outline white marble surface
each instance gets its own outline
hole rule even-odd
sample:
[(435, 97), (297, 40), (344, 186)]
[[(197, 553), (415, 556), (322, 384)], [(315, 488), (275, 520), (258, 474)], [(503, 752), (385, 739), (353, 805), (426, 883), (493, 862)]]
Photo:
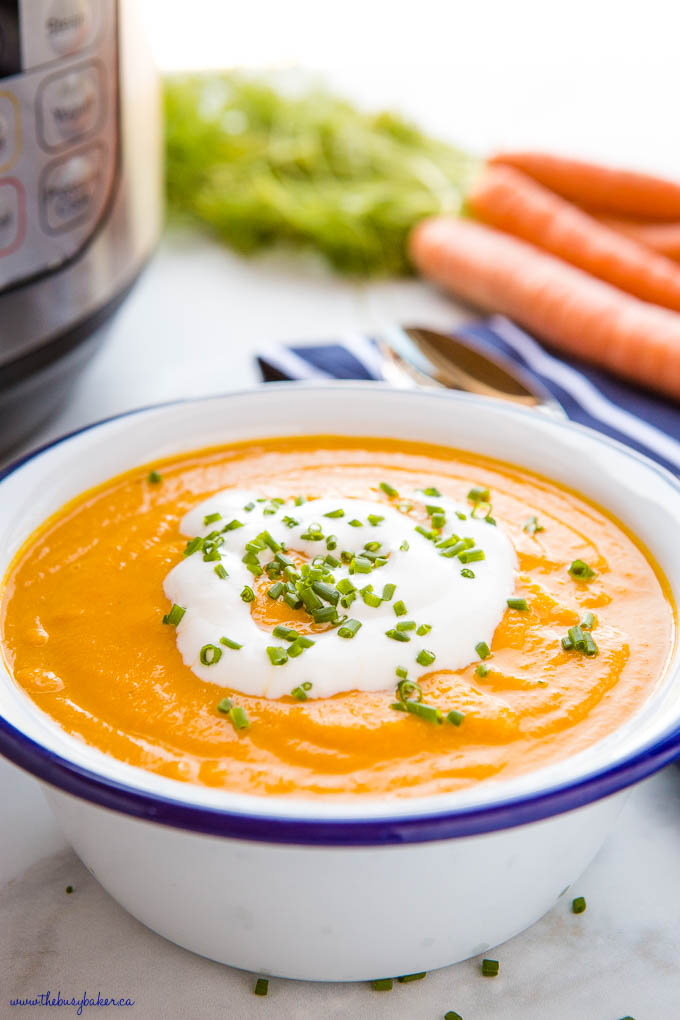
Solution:
[[(635, 789), (610, 840), (575, 888), (538, 924), (493, 953), (502, 965), (498, 979), (481, 978), (478, 961), (469, 961), (430, 975), (423, 981), (378, 994), (367, 985), (314, 985), (272, 980), (267, 1000), (252, 996), (253, 977), (193, 956), (171, 945), (133, 920), (106, 895), (67, 847), (50, 816), (35, 781), (0, 760), (0, 1016), (44, 1016), (42, 1007), (10, 1008), (9, 997), (31, 997), (50, 990), (66, 996), (97, 992), (136, 999), (128, 1014), (155, 1020), (270, 1017), (298, 1020), (320, 1017), (437, 1019), (453, 1008), (467, 1020), (615, 1020), (628, 1014), (639, 1020), (671, 1020), (680, 1014), (680, 768), (671, 767)], [(255, 383), (252, 350), (275, 339), (335, 337), (368, 326), (374, 314), (445, 324), (456, 310), (417, 281), (356, 287), (329, 277), (314, 265), (287, 265), (276, 257), (248, 264), (193, 234), (172, 232), (165, 239), (158, 254), (117, 319), (109, 341), (89, 367), (70, 403), (33, 443), (136, 405)], [(571, 895), (587, 896), (587, 913), (575, 917), (568, 908)], [(67, 883), (76, 887), (73, 896), (64, 894)]]

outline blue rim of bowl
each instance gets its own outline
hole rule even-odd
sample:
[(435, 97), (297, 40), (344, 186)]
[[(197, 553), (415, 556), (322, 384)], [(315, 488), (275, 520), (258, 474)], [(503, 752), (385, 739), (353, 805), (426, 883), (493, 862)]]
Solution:
[[(473, 836), (533, 823), (582, 807), (627, 788), (666, 766), (680, 755), (680, 726), (619, 762), (586, 775), (581, 779), (541, 791), (479, 806), (398, 817), (358, 817), (332, 819), (288, 817), (225, 810), (184, 802), (141, 790), (83, 768), (32, 740), (0, 716), (0, 754), (44, 783), (91, 804), (149, 822), (200, 834), (250, 841), (311, 846), (334, 846), (347, 847), (399, 845)], [(253, 388), (196, 398), (174, 400), (125, 411), (80, 428), (36, 448), (0, 470), (0, 482), (43, 453), (83, 433), (124, 418), (167, 408), (257, 392)], [(580, 432), (639, 461), (672, 484), (680, 493), (680, 479), (647, 457), (604, 434), (571, 421), (554, 419), (551, 426)], [(384, 384), (353, 382), (341, 383), (269, 383), (261, 388), (264, 393), (278, 388), (388, 390)], [(489, 399), (465, 394), (430, 393), (430, 399), (450, 399), (487, 404)], [(507, 410), (522, 416), (536, 412), (514, 406)], [(415, 391), (399, 391), (401, 398), (423, 393)]]

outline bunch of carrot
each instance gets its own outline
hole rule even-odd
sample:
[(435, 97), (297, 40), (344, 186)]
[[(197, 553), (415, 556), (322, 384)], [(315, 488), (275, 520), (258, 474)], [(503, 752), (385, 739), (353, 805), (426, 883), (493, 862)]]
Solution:
[(474, 219), (438, 215), (419, 224), (410, 235), (409, 252), (413, 262), (424, 274), (476, 305), (506, 314), (564, 352), (595, 362), (633, 381), (680, 398), (680, 184), (646, 175), (535, 152), (513, 152), (496, 155), (489, 161), (467, 196), (467, 210)]

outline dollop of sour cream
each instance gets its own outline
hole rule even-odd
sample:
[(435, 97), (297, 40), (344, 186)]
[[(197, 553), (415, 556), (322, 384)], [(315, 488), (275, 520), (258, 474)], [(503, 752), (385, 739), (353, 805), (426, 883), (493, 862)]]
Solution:
[[(444, 497), (430, 498), (417, 491), (392, 502), (344, 497), (320, 497), (295, 506), (295, 501), (273, 502), (256, 492), (231, 489), (220, 492), (189, 511), (179, 528), (189, 539), (203, 538), (217, 531), (223, 540), (211, 554), (219, 559), (207, 559), (200, 547), (169, 571), (164, 583), (165, 596), (185, 611), (176, 628), (177, 646), (184, 662), (201, 680), (247, 694), (277, 699), (305, 684), (308, 698), (325, 698), (341, 692), (387, 690), (395, 687), (397, 666), (407, 670), (410, 680), (437, 669), (457, 670), (480, 658), (475, 648), (481, 641), (489, 645), (514, 589), (517, 566), (515, 550), (502, 527), (471, 516), (469, 506), (461, 506)], [(250, 604), (241, 597), (245, 587), (255, 588), (252, 572), (244, 561), (246, 546), (265, 531), (298, 566), (329, 554), (326, 539), (332, 534), (330, 555), (340, 561), (342, 550), (361, 556), (368, 542), (386, 562), (368, 573), (350, 572), (349, 562), (329, 568), (335, 585), (347, 578), (358, 591), (349, 608), (337, 605), (338, 613), (362, 624), (351, 639), (338, 626), (310, 635), (314, 643), (278, 666), (269, 661), (268, 647), (287, 649), (288, 642), (261, 628), (251, 616)], [(403, 510), (405, 502), (415, 505), (437, 504), (447, 522), (435, 542), (415, 529), (419, 522)], [(441, 555), (452, 549), (437, 544), (456, 534), (473, 550), (483, 550), (484, 558), (465, 563), (456, 555)], [(372, 584), (374, 595), (382, 596), (385, 585), (395, 586), (393, 594), (375, 606), (366, 603), (359, 590)], [(275, 553), (268, 546), (254, 553), (263, 568)], [(221, 650), (215, 661), (202, 661), (201, 653), (209, 645)], [(401, 633), (408, 641), (388, 636), (388, 631)], [(303, 537), (320, 533), (325, 537), (315, 540)], [(220, 642), (222, 637), (241, 648)]]

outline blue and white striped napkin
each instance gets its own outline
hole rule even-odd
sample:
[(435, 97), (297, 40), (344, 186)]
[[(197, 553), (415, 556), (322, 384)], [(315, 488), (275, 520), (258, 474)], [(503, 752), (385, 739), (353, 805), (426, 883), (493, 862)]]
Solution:
[[(455, 335), (477, 349), (513, 362), (539, 390), (547, 390), (562, 406), (570, 419), (600, 431), (651, 457), (676, 474), (680, 473), (680, 406), (674, 402), (623, 382), (581, 362), (572, 364), (547, 351), (531, 337), (504, 317), (497, 316), (455, 329)], [(383, 360), (376, 345), (367, 337), (357, 336), (324, 343), (282, 345), (261, 351), (257, 360), (265, 381), (293, 379), (318, 380), (339, 379), (384, 380)]]

